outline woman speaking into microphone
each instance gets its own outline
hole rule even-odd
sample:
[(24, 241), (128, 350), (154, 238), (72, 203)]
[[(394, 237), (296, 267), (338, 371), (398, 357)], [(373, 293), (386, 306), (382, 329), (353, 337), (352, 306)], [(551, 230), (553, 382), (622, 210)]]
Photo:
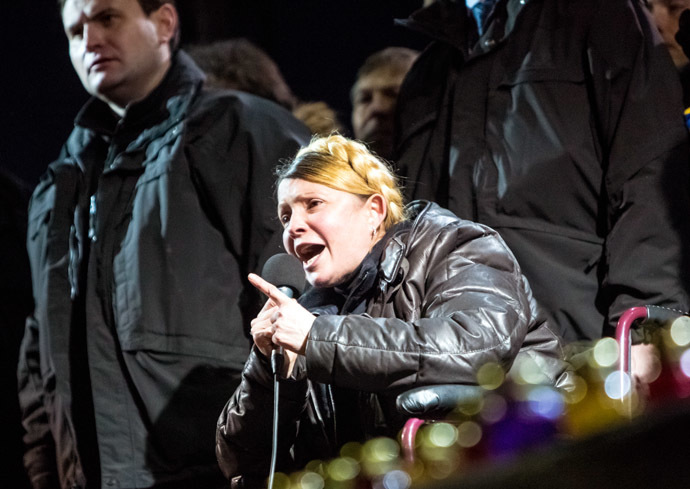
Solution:
[(268, 475), (271, 450), (271, 409), (273, 399), (270, 351), (279, 346), (285, 351), (281, 382), (278, 448), (278, 468), (284, 471), (296, 470), (310, 460), (337, 455), (337, 449), (346, 442), (380, 435), (395, 436), (404, 421), (395, 412), (395, 395), (414, 387), (435, 384), (475, 384), (477, 370), (489, 361), (501, 365), (507, 372), (522, 346), (543, 357), (546, 374), (555, 385), (564, 368), (560, 341), (543, 320), (516, 260), (496, 232), (485, 226), (461, 219), (433, 203), (418, 201), (404, 207), (399, 181), (389, 166), (358, 142), (336, 135), (316, 139), (300, 150), (292, 161), (278, 170), (277, 186), (278, 216), (284, 228), (283, 243), (286, 251), (300, 261), (310, 288), (297, 300), (284, 296), (276, 286), (253, 274), (249, 278), (253, 285), (270, 298), (253, 322), (251, 331), (255, 345), (246, 364), (241, 383), (218, 419), (217, 456), (225, 475), (246, 487), (263, 486)]

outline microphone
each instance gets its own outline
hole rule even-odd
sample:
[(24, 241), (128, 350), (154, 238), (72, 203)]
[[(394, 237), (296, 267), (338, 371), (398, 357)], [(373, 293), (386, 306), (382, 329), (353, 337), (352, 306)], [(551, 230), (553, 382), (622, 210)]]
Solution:
[[(299, 297), (305, 286), (306, 279), (300, 260), (290, 255), (283, 253), (271, 256), (264, 265), (262, 271), (262, 278), (277, 287), (282, 293), (291, 298)], [(271, 355), (271, 365), (274, 381), (274, 403), (271, 459), (268, 482), (268, 488), (273, 489), (276, 463), (277, 459), (278, 435), (279, 391), (279, 373), (284, 361), (284, 351), (282, 347), (273, 348)]]
[[(262, 268), (262, 278), (274, 285), (283, 293), (290, 298), (297, 298), (302, 292), (305, 286), (306, 280), (301, 262), (295, 257), (285, 253), (280, 253), (270, 257)], [(271, 365), (274, 375), (277, 375), (281, 368), (283, 363), (284, 351), (282, 347), (278, 347), (273, 349), (271, 356)]]

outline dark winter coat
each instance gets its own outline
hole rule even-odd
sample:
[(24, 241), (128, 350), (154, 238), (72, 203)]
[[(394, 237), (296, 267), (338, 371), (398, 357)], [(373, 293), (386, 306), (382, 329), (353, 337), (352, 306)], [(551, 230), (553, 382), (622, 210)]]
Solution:
[[(164, 81), (144, 100), (128, 108), (123, 120), (116, 120), (104, 103), (92, 98), (79, 115), (59, 161), (52, 164), (33, 195), (29, 216), (28, 246), (36, 307), (27, 324), (19, 370), (20, 394), (27, 444), (25, 460), (34, 487), (65, 488), (89, 486), (146, 487), (161, 482), (188, 481), (187, 488), (220, 476), (215, 460), (213, 420), (239, 381), (239, 374), (249, 352), (248, 321), (254, 316), (246, 275), (257, 269), (262, 258), (267, 242), (279, 227), (271, 194), (273, 167), (308, 141), (308, 131), (283, 108), (254, 96), (232, 91), (213, 92), (202, 89), (203, 75), (183, 51), (178, 53)], [(111, 378), (97, 369), (104, 365), (116, 370)]]
[(681, 92), (677, 75), (659, 35), (642, 3), (636, 0), (500, 0), (491, 15), (484, 35), (479, 37), (462, 1), (439, 0), (411, 17), (404, 23), (434, 40), (413, 66), (402, 86), (398, 104), (397, 160), (410, 198), (435, 200), (461, 217), (496, 228), (516, 256), (539, 301), (566, 339), (594, 339), (610, 333), (621, 313), (629, 307), (652, 304), (688, 310), (690, 231), (687, 216), (690, 211), (690, 171), (687, 134), (683, 126)]

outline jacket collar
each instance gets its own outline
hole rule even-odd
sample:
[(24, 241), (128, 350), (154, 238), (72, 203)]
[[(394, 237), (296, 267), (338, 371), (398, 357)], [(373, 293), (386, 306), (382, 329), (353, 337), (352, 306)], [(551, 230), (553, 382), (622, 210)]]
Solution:
[(163, 80), (145, 99), (130, 106), (121, 120), (116, 116), (106, 103), (95, 97), (90, 98), (77, 115), (75, 124), (79, 130), (73, 131), (66, 144), (69, 154), (77, 156), (77, 161), (82, 170), (86, 170), (80, 156), (95, 136), (109, 141), (118, 134), (128, 141), (125, 151), (135, 151), (146, 146), (150, 141), (164, 133), (184, 118), (195, 95), (200, 89), (204, 80), (203, 72), (198, 68), (187, 54), (179, 50), (174, 56), (171, 66)]
[(464, 0), (437, 0), (433, 3), (413, 13), (406, 20), (396, 20), (396, 23), (423, 34), (435, 40), (455, 47), (465, 54), (467, 59), (492, 50), (512, 32), (517, 18), (522, 9), (531, 0), (498, 0), (485, 31), (473, 47), (468, 44), (472, 32), (476, 32), (476, 27), (467, 10)]
[(409, 264), (406, 258), (407, 252), (415, 241), (420, 231), (424, 226), (423, 221), (427, 216), (440, 213), (450, 213), (433, 202), (418, 200), (407, 205), (406, 209), (410, 224), (394, 229), (387, 241), (379, 266), (379, 288), (381, 292), (392, 292), (399, 286), (409, 270)]
[(203, 73), (185, 52), (180, 50), (174, 56), (170, 67), (162, 81), (146, 98), (127, 107), (126, 111), (121, 120), (109, 107), (106, 103), (95, 97), (91, 97), (76, 116), (74, 125), (112, 136), (118, 124), (136, 129), (150, 126), (156, 122), (167, 118), (170, 114), (169, 100), (174, 97), (184, 95), (194, 91), (203, 83), (204, 79)]

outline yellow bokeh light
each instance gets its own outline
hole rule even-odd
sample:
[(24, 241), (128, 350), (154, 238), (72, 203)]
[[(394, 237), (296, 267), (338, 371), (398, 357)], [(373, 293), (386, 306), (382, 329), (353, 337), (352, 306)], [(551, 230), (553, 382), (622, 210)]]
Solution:
[(276, 489), (290, 489), (290, 480), (289, 476), (285, 474), (280, 472), (276, 472), (274, 478), (274, 482), (273, 487)]
[(540, 366), (530, 357), (524, 357), (515, 361), (515, 364), (513, 368), (516, 369), (518, 378), (524, 384), (530, 384), (534, 385), (547, 383), (548, 379), (543, 372)]
[(505, 373), (502, 367), (495, 363), (491, 363), (484, 364), (477, 372), (477, 381), (479, 385), (488, 390), (495, 390), (502, 384), (505, 379)]
[(343, 481), (352, 479), (358, 475), (360, 468), (358, 463), (356, 460), (349, 457), (343, 457), (332, 460), (328, 465), (327, 473), (330, 478), (337, 481)]
[(457, 429), (453, 426), (447, 423), (436, 423), (431, 426), (428, 434), (430, 442), (439, 447), (451, 447), (456, 441), (458, 436)]
[(467, 421), (460, 424), (457, 429), (457, 443), (461, 446), (467, 448), (475, 446), (481, 440), (482, 434), (481, 426), (475, 422), (471, 421)]
[(596, 343), (594, 347), (593, 354), (594, 359), (597, 364), (602, 367), (608, 367), (612, 366), (617, 362), (619, 355), (619, 351), (618, 344), (614, 338), (606, 337), (608, 338), (603, 338)]
[(364, 445), (363, 450), (364, 458), (372, 462), (389, 462), (395, 460), (399, 454), (399, 446), (393, 439), (387, 438), (377, 438), (370, 440)]
[(686, 316), (681, 316), (673, 321), (670, 330), (670, 334), (672, 339), (676, 345), (681, 346), (685, 346), (690, 344), (690, 317)]
[(309, 471), (317, 473), (323, 475), (325, 472), (324, 463), (322, 460), (316, 459), (307, 463), (304, 469), (305, 471)]
[(323, 489), (325, 484), (322, 476), (314, 472), (306, 472), (299, 478), (299, 487), (302, 489)]
[(362, 445), (357, 442), (348, 442), (341, 447), (340, 452), (341, 457), (349, 457), (356, 460), (360, 460), (362, 455)]

